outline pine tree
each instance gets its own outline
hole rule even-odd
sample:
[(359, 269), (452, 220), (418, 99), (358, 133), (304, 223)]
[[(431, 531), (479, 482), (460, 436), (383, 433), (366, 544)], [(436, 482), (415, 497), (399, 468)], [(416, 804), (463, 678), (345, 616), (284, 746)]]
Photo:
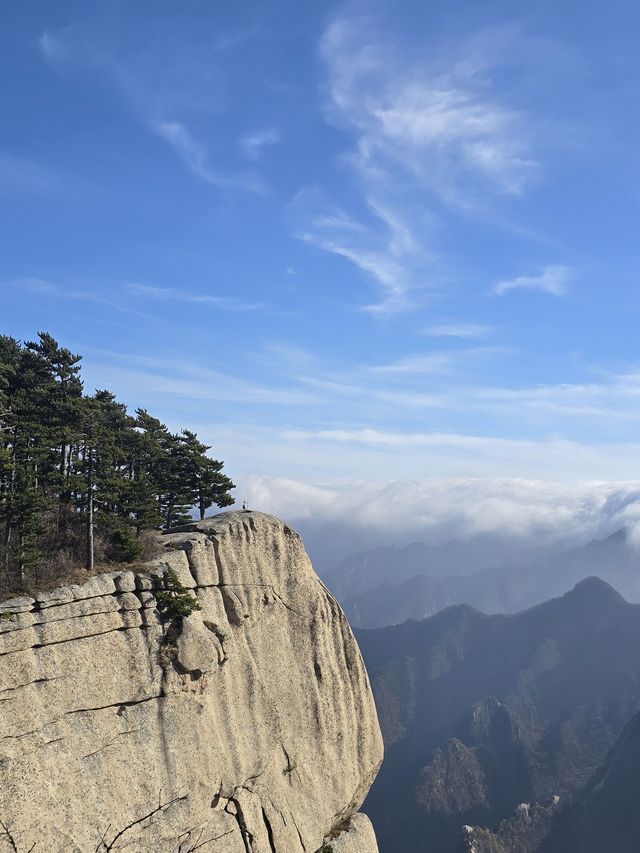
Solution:
[(187, 455), (187, 475), (193, 498), (192, 504), (198, 508), (200, 519), (204, 519), (207, 509), (214, 505), (221, 507), (233, 504), (234, 500), (229, 491), (236, 486), (226, 475), (222, 474), (223, 463), (207, 456), (207, 451), (212, 448), (199, 441), (196, 434), (185, 428), (182, 432), (182, 439)]
[(0, 574), (2, 582), (16, 590), (37, 582), (46, 566), (50, 574), (59, 554), (61, 567), (75, 560), (93, 569), (96, 558), (96, 541), (100, 542), (99, 559), (132, 560), (141, 554), (141, 532), (151, 529), (169, 529), (189, 519), (195, 505), (202, 517), (211, 505), (225, 506), (233, 502), (229, 492), (235, 486), (222, 471), (223, 463), (206, 456), (209, 449), (189, 429), (175, 435), (159, 420), (140, 408), (133, 418), (109, 390), (97, 390), (93, 396), (84, 395), (80, 369), (81, 357), (60, 345), (50, 334), (41, 332), (37, 341), (23, 344), (7, 336), (0, 336)]
[(38, 342), (25, 342), (25, 350), (35, 355), (41, 368), (46, 372), (46, 380), (37, 384), (40, 417), (36, 420), (44, 423), (49, 432), (49, 438), (56, 451), (58, 458), (59, 485), (58, 490), (62, 503), (69, 503), (71, 496), (71, 479), (74, 447), (78, 447), (80, 438), (78, 429), (81, 413), (83, 386), (80, 377), (80, 366), (81, 356), (73, 354), (68, 349), (61, 347), (49, 333), (40, 332)]

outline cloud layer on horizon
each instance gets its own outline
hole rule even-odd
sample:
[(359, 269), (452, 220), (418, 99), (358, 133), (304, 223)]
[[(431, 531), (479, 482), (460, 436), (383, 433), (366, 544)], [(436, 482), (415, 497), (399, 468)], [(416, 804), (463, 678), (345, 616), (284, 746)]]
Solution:
[(622, 528), (628, 528), (632, 541), (640, 547), (640, 481), (623, 483), (584, 482), (569, 484), (520, 479), (478, 479), (450, 478), (395, 481), (380, 483), (357, 481), (311, 484), (287, 478), (251, 476), (242, 484), (250, 507), (272, 513), (292, 522), (347, 526), (356, 531), (375, 531), (388, 545), (420, 539), (436, 544), (451, 540), (490, 535), (521, 540), (524, 546), (568, 547), (609, 536)]

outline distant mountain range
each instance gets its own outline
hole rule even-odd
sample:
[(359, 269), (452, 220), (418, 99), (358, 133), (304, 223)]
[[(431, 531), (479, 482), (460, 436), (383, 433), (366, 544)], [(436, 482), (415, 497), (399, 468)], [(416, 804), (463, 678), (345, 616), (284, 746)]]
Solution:
[[(466, 604), (451, 607), (426, 620), (357, 633), (370, 674), (387, 750), (386, 759), (365, 807), (375, 823), (382, 853), (452, 853), (464, 850), (480, 853), (574, 853), (632, 853), (640, 844), (629, 846), (627, 826), (639, 822), (638, 816), (624, 818), (625, 810), (635, 804), (640, 785), (624, 791), (625, 778), (640, 779), (640, 722), (626, 723), (640, 711), (640, 606), (627, 603), (609, 584), (589, 577), (566, 594), (515, 615), (484, 615)], [(617, 819), (628, 820), (615, 836), (606, 836)], [(604, 845), (603, 837), (620, 838), (618, 845)], [(616, 539), (603, 547), (616, 547)]]
[(640, 601), (640, 551), (629, 542), (626, 531), (621, 530), (604, 540), (594, 540), (584, 545), (534, 563), (527, 563), (524, 557), (519, 563), (499, 566), (482, 564), (482, 550), (476, 553), (467, 543), (453, 543), (438, 547), (417, 543), (402, 547), (382, 547), (359, 553), (345, 560), (326, 576), (327, 583), (340, 600), (352, 624), (358, 627), (379, 627), (427, 617), (450, 605), (467, 603), (485, 612), (515, 612), (565, 592), (585, 577), (596, 575), (610, 582), (630, 601)]

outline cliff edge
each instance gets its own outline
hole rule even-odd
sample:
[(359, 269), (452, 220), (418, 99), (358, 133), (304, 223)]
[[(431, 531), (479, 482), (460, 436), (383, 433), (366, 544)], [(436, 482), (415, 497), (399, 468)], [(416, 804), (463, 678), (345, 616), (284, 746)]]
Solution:
[[(150, 574), (120, 573), (93, 577), (85, 584), (0, 603), (0, 852), (75, 853), (127, 850), (133, 853), (183, 853), (199, 850), (225, 853), (314, 853), (328, 843), (336, 853), (377, 853), (377, 844), (368, 820), (357, 812), (382, 762), (382, 742), (369, 682), (357, 645), (340, 607), (315, 575), (298, 534), (274, 517), (254, 512), (226, 512), (166, 537), (165, 551)], [(202, 609), (174, 624), (160, 619), (156, 594), (167, 565), (174, 569), (182, 584), (194, 592)]]

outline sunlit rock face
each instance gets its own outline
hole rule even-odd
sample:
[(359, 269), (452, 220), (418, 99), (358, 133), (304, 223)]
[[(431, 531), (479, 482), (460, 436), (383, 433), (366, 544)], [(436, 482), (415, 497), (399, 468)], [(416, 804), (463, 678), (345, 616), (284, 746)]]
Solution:
[[(0, 604), (0, 819), (0, 850), (67, 851), (77, 853), (125, 849), (139, 853), (184, 853), (198, 848), (238, 853), (312, 853), (329, 842), (337, 853), (377, 853), (371, 823), (357, 812), (382, 762), (382, 742), (368, 678), (355, 640), (339, 606), (314, 573), (298, 534), (276, 518), (253, 512), (224, 513), (166, 537), (165, 551), (149, 574), (98, 575), (85, 584)], [(175, 570), (182, 584), (193, 592), (202, 608), (181, 621), (161, 620), (156, 594), (167, 565)]]

